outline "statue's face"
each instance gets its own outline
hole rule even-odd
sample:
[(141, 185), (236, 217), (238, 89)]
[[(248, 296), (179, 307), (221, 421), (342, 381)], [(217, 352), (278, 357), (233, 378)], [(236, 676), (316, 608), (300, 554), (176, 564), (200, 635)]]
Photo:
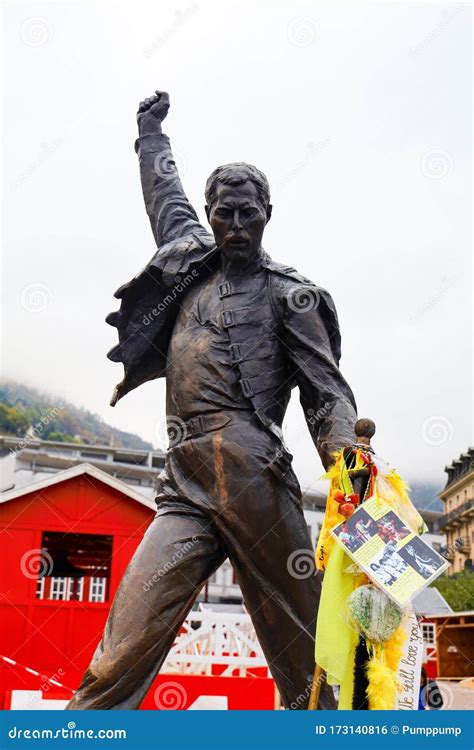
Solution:
[(218, 184), (214, 201), (211, 206), (206, 207), (207, 216), (213, 232), (217, 247), (228, 260), (245, 262), (259, 251), (265, 226), (270, 217), (271, 210), (270, 206), (265, 207), (259, 197), (257, 188), (253, 182), (247, 181), (237, 185)]

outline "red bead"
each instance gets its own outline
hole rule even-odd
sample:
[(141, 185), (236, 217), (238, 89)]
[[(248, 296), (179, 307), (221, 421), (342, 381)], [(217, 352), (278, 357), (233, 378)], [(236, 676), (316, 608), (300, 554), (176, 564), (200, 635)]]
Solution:
[(350, 494), (347, 499), (354, 505), (358, 505), (360, 501), (359, 494), (355, 493), (354, 494)]
[(333, 496), (335, 501), (339, 503), (340, 503), (344, 502), (346, 497), (344, 492), (340, 491), (336, 491)]
[(352, 515), (355, 509), (354, 505), (350, 502), (345, 502), (340, 505), (339, 509), (339, 513), (345, 517), (348, 518)]

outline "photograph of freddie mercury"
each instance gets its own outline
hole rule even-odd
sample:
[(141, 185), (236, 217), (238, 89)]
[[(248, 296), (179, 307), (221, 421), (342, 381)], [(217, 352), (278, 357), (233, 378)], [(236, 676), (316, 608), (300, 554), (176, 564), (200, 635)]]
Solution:
[[(137, 118), (140, 135), (136, 143), (144, 200), (158, 250), (148, 265), (131, 281), (117, 290), (121, 310), (110, 314), (107, 321), (118, 329), (119, 344), (110, 351), (109, 358), (124, 365), (125, 376), (114, 392), (113, 403), (147, 380), (165, 376), (167, 416), (171, 434), (179, 419), (179, 434), (171, 439), (156, 498), (157, 513), (123, 576), (99, 645), (68, 709), (138, 709), (203, 585), (228, 556), (231, 561), (260, 642), (286, 708), (307, 709), (314, 669), (314, 637), (320, 591), (319, 574), (299, 579), (291, 576), (286, 563), (295, 550), (312, 548), (301, 504), (301, 490), (291, 466), (292, 457), (283, 444), (281, 427), (292, 388), (297, 385), (308, 428), (326, 469), (335, 450), (352, 443), (357, 407), (351, 390), (338, 368), (342, 343), (335, 307), (329, 294), (291, 268), (272, 261), (260, 243), (271, 214), (270, 191), (266, 177), (252, 165), (236, 163), (217, 168), (206, 184), (206, 212), (212, 234), (201, 225), (184, 192), (172, 156), (169, 139), (160, 129), (169, 107), (168, 94), (160, 92), (141, 103)], [(145, 593), (142, 584), (172, 556), (177, 563)], [(333, 690), (323, 683), (318, 704), (321, 709), (335, 709)]]

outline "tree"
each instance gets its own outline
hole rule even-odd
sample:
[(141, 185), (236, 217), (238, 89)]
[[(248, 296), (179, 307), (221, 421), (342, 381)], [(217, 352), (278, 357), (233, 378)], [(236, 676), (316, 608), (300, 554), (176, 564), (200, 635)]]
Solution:
[(0, 432), (20, 436), (24, 436), (29, 426), (29, 421), (22, 412), (13, 406), (10, 407), (3, 403), (0, 403)]
[(441, 576), (432, 584), (443, 596), (454, 611), (474, 610), (474, 573), (469, 571), (464, 571), (450, 576)]

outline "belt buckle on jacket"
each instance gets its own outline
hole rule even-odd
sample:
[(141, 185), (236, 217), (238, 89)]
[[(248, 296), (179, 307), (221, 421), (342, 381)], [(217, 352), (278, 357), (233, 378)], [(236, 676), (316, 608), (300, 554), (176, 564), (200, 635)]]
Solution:
[(205, 426), (203, 417), (200, 415), (191, 418), (188, 422), (187, 426), (190, 433), (191, 437), (196, 438), (194, 437), (199, 437), (205, 434)]

